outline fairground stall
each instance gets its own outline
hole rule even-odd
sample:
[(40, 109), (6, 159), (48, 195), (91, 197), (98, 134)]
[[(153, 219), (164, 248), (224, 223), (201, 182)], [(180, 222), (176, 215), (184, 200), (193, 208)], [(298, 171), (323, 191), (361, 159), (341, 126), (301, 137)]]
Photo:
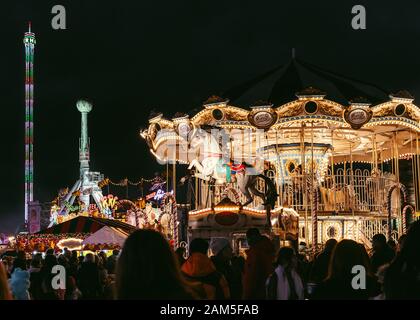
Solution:
[(136, 229), (135, 227), (117, 220), (82, 216), (78, 216), (60, 223), (34, 234), (18, 235), (16, 239), (16, 245), (18, 250), (24, 251), (29, 253), (38, 252), (44, 252), (48, 249), (52, 248), (55, 252), (59, 252), (66, 248), (78, 251), (90, 251), (94, 252), (99, 250), (110, 251), (114, 249), (121, 249), (124, 242), (128, 235)]
[(242, 238), (249, 227), (259, 227), (262, 232), (276, 235), (284, 240), (297, 238), (315, 249), (331, 238), (347, 238), (362, 242), (368, 247), (374, 234), (382, 233), (395, 240), (404, 233), (410, 222), (417, 218), (420, 185), (419, 172), (420, 167), (419, 156), (420, 108), (414, 104), (414, 98), (406, 91), (389, 93), (373, 85), (347, 78), (294, 58), (289, 64), (276, 68), (225, 93), (225, 98), (212, 96), (201, 108), (190, 114), (177, 114), (172, 118), (165, 118), (163, 114), (155, 114), (149, 121), (148, 128), (141, 132), (152, 153), (161, 164), (174, 163), (185, 165), (191, 170), (187, 179), (192, 186), (191, 209), (188, 216), (189, 239), (200, 236), (207, 238), (228, 236), (232, 239)]

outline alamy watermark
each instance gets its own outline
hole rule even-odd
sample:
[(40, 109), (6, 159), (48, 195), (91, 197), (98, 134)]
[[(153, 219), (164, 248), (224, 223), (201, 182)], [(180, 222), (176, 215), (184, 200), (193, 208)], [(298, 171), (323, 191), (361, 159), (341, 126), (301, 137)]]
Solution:
[(354, 273), (355, 275), (352, 279), (351, 285), (354, 290), (365, 290), (366, 288), (366, 268), (362, 265), (354, 265), (351, 271), (353, 275)]

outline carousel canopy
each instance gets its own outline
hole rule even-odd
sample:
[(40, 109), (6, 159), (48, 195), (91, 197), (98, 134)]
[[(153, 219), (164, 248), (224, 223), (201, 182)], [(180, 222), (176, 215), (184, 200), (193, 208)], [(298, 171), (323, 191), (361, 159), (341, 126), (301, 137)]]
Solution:
[(114, 227), (106, 226), (102, 227), (102, 228), (83, 240), (83, 245), (87, 245), (110, 244), (116, 244), (122, 247), (125, 241), (129, 234), (130, 233), (123, 229)]
[(75, 218), (62, 223), (40, 231), (36, 234), (47, 234), (86, 233), (94, 233), (101, 229), (105, 227), (116, 228), (124, 233), (128, 233), (133, 232), (136, 228), (131, 225), (116, 220), (99, 218), (82, 216), (79, 216)]
[(365, 97), (371, 104), (387, 101), (389, 93), (382, 89), (374, 85), (347, 77), (324, 69), (298, 59), (292, 59), (288, 64), (279, 66), (272, 69), (225, 92), (224, 97), (229, 98), (234, 105), (248, 106), (252, 105), (259, 100), (264, 100), (276, 105), (280, 105), (296, 99), (295, 94), (308, 87), (314, 86), (326, 93), (326, 98), (346, 105), (352, 99), (356, 97)]
[(171, 119), (165, 118), (162, 113), (156, 114), (149, 120), (149, 127), (140, 133), (147, 143), (151, 152), (162, 163), (171, 160), (194, 166), (200, 161), (199, 171), (213, 170), (213, 177), (219, 181), (217, 175), (222, 176), (224, 172), (218, 172), (212, 169), (222, 167), (213, 159), (225, 157), (238, 159), (253, 163), (257, 157), (286, 166), (288, 160), (293, 159), (299, 165), (304, 153), (306, 159), (313, 158), (314, 165), (326, 169), (329, 163), (359, 162), (372, 163), (382, 163), (392, 159), (409, 157), (415, 154), (420, 154), (420, 110), (410, 93), (404, 90), (390, 94), (376, 86), (328, 71), (297, 59), (292, 59), (287, 65), (275, 68), (256, 78), (226, 92), (224, 97), (211, 96), (203, 105), (200, 111), (190, 115), (179, 113)]

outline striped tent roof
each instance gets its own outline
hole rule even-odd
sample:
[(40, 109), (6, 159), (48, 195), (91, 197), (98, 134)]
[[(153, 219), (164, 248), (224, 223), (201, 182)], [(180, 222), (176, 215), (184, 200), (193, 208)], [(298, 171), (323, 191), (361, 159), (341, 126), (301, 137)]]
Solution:
[(322, 68), (302, 60), (293, 58), (288, 64), (278, 66), (250, 80), (244, 82), (236, 86), (225, 92), (222, 96), (229, 99), (233, 105), (252, 106), (257, 100), (261, 100), (273, 103), (275, 107), (296, 99), (296, 93), (308, 87), (313, 87), (326, 93), (326, 98), (346, 105), (354, 98), (362, 97), (374, 104), (381, 102), (388, 101), (388, 92), (372, 84), (345, 76)]
[(130, 233), (137, 229), (132, 225), (116, 220), (99, 218), (93, 217), (79, 216), (75, 218), (53, 226), (49, 228), (40, 231), (36, 234), (54, 234), (77, 233), (93, 233), (97, 231), (106, 226), (117, 228), (125, 232)]

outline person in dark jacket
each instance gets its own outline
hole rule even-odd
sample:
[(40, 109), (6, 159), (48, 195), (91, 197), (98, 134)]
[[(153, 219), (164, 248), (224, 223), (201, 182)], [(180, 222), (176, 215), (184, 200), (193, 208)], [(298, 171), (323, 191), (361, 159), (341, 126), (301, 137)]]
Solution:
[(395, 252), (389, 247), (387, 243), (386, 238), (383, 234), (375, 234), (372, 239), (372, 245), (373, 253), (371, 257), (372, 270), (375, 274), (381, 266), (391, 262), (395, 256)]
[(207, 255), (207, 252), (209, 248), (209, 244), (206, 240), (199, 238), (194, 238), (190, 244), (190, 255), (186, 262), (182, 265), (181, 270), (187, 282), (199, 299), (210, 300), (230, 299), (230, 293), (228, 284), (223, 274), (216, 270), (215, 266)]
[(242, 271), (239, 269), (234, 267), (232, 263), (233, 255), (233, 251), (230, 243), (228, 239), (224, 238), (213, 238), (210, 244), (210, 248), (213, 255), (211, 259), (217, 271), (224, 275), (229, 285), (231, 299), (241, 299), (242, 295)]
[(115, 288), (116, 298), (126, 300), (190, 300), (194, 298), (185, 282), (182, 278), (180, 270), (174, 254), (167, 240), (158, 232), (148, 229), (141, 229), (133, 232), (126, 240), (117, 263)]
[(119, 250), (115, 250), (117, 249), (113, 250), (113, 254), (108, 258), (106, 262), (106, 267), (109, 275), (110, 274), (115, 274), (117, 262), (119, 254)]
[(310, 281), (316, 284), (322, 282), (327, 276), (329, 263), (333, 250), (338, 242), (335, 239), (331, 238), (325, 244), (324, 250), (315, 257), (311, 270), (310, 275)]
[(80, 268), (78, 275), (78, 286), (82, 294), (82, 300), (91, 300), (100, 298), (102, 293), (102, 288), (100, 279), (99, 268), (95, 262), (95, 258), (93, 254), (89, 253), (85, 256), (85, 259)]
[(57, 258), (52, 254), (46, 254), (40, 273), (42, 278), (41, 287), (42, 292), (41, 299), (44, 300), (59, 300), (62, 298), (62, 294), (61, 290), (55, 289), (53, 288), (52, 281), (54, 275), (52, 272), (54, 266), (58, 265)]
[(274, 270), (274, 258), (275, 256), (274, 247), (271, 241), (266, 237), (261, 235), (258, 229), (254, 228), (250, 228), (247, 232), (247, 240), (250, 247), (246, 253), (246, 260), (243, 278), (243, 299), (258, 299), (260, 300), (265, 299), (266, 293), (265, 287), (267, 278)]
[(385, 299), (406, 299), (404, 300), (420, 299), (420, 221), (416, 221), (409, 228), (400, 251), (385, 272), (384, 281), (384, 289)]
[[(339, 242), (333, 251), (330, 261), (329, 270), (327, 278), (318, 285), (315, 290), (313, 296), (313, 300), (367, 300), (377, 296), (380, 292), (380, 286), (376, 279), (372, 274), (369, 259), (365, 248), (360, 244), (352, 240), (344, 239)], [(354, 266), (359, 266), (355, 273)], [(361, 277), (356, 279), (357, 276)]]
[(42, 297), (42, 276), (41, 271), (42, 255), (40, 254), (36, 254), (33, 258), (30, 265), (30, 269), (28, 271), (30, 275), (30, 284), (29, 291), (32, 300), (40, 300)]

